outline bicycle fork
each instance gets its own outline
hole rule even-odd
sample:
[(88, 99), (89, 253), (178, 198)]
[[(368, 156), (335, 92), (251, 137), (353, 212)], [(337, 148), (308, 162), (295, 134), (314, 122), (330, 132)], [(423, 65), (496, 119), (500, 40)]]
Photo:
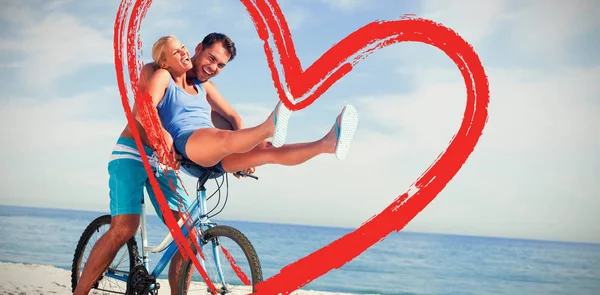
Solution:
[(142, 263), (144, 267), (148, 270), (149, 268), (149, 252), (147, 249), (148, 242), (146, 230), (146, 224), (145, 207), (144, 200), (142, 200), (142, 207), (140, 228), (142, 241), (141, 245)]
[[(200, 219), (200, 225), (206, 224), (209, 229), (211, 227), (211, 223), (208, 217), (207, 206), (206, 202), (207, 200), (206, 193), (206, 189), (204, 184), (197, 189), (197, 194), (199, 198), (199, 202), (198, 203), (201, 215), (199, 219)], [(212, 252), (214, 259), (215, 265), (217, 269), (217, 273), (221, 282), (225, 288), (226, 283), (224, 277), (220, 259), (220, 243), (216, 237), (211, 239)], [(201, 259), (201, 266), (208, 272), (204, 263), (204, 259)], [(204, 243), (200, 243), (200, 247), (204, 253)]]

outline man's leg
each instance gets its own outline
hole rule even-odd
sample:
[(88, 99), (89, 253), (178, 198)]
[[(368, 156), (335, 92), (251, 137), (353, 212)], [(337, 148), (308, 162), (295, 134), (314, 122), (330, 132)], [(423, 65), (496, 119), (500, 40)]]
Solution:
[(103, 271), (107, 269), (119, 250), (135, 233), (138, 229), (140, 218), (139, 214), (127, 214), (112, 217), (110, 228), (97, 242), (93, 248), (87, 261), (75, 291), (73, 295), (88, 294), (91, 288), (95, 283)]
[[(182, 217), (180, 213), (185, 213), (189, 212), (190, 201), (189, 203), (186, 192), (174, 171), (169, 168), (167, 171), (159, 171), (157, 177), (157, 181), (164, 197), (167, 202), (168, 206), (177, 222)], [(178, 294), (178, 287), (179, 272), (183, 263), (182, 256), (178, 250), (171, 259), (168, 274), (168, 278), (171, 294), (175, 295)], [(151, 202), (158, 216), (164, 224), (165, 223), (160, 206), (156, 200), (156, 196), (148, 180), (146, 183), (146, 188)], [(191, 234), (188, 240), (191, 246), (191, 238), (196, 237)], [(192, 267), (190, 275), (194, 272)]]
[(108, 163), (110, 200), (111, 225), (108, 231), (101, 237), (93, 248), (83, 270), (82, 275), (77, 285), (74, 295), (87, 294), (102, 272), (108, 267), (118, 251), (137, 231), (140, 221), (140, 215), (142, 206), (144, 182), (148, 178), (141, 161), (125, 158), (117, 158)]
[[(180, 293), (178, 293), (178, 280), (180, 276), (180, 272), (184, 261), (179, 249), (174, 255), (170, 262), (168, 274), (168, 278), (171, 291), (171, 295), (176, 295)], [(188, 278), (188, 284), (187, 288), (189, 288), (189, 284), (191, 283), (191, 277), (195, 268), (193, 267), (189, 269)], [(190, 246), (192, 246), (192, 238), (196, 238), (192, 231), (192, 233), (187, 239)], [(178, 221), (180, 217), (179, 212), (171, 210)]]
[(225, 130), (233, 130), (233, 127), (230, 122), (221, 115), (216, 111), (212, 109), (211, 114), (211, 119), (215, 128)]

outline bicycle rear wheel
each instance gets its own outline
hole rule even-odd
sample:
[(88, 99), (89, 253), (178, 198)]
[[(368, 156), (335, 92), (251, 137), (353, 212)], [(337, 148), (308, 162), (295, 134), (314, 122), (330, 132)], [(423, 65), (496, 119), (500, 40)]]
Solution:
[[(127, 294), (127, 283), (126, 279), (133, 267), (138, 251), (137, 244), (133, 236), (118, 252), (108, 269), (103, 272), (94, 285), (89, 294)], [(76, 287), (88, 257), (97, 240), (107, 232), (110, 226), (111, 220), (111, 215), (103, 215), (92, 221), (84, 231), (80, 238), (74, 254), (71, 277), (72, 289), (72, 293)]]
[[(235, 294), (248, 294), (255, 291), (255, 285), (263, 281), (262, 272), (258, 256), (254, 248), (248, 239), (237, 229), (227, 226), (219, 225), (205, 231), (202, 239), (203, 243), (200, 245), (205, 260), (197, 253), (196, 248), (192, 246), (193, 251), (203, 265), (203, 267), (212, 283), (220, 294), (230, 293)], [(197, 271), (192, 261), (188, 260), (183, 262), (179, 273), (178, 284), (178, 294), (210, 294), (211, 292), (200, 273)], [(188, 280), (192, 271), (192, 281)]]

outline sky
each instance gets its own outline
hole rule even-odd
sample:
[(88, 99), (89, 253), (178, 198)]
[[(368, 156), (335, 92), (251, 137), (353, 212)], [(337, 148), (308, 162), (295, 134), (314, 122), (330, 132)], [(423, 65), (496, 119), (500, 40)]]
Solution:
[[(490, 84), (489, 119), (480, 141), (466, 163), (436, 199), (404, 228), (410, 231), (600, 243), (600, 157), (600, 55), (596, 52), (600, 42), (600, 6), (591, 1), (445, 1), (287, 0), (278, 2), (288, 22), (300, 62), (305, 68), (346, 35), (372, 21), (400, 19), (406, 13), (428, 18), (451, 28), (472, 45), (483, 62)], [(466, 89), (456, 65), (437, 48), (417, 43), (399, 43), (377, 51), (332, 87), (311, 106), (295, 114), (289, 126), (287, 143), (317, 140), (328, 131), (345, 103), (355, 105), (361, 121), (346, 161), (337, 161), (333, 155), (322, 155), (297, 167), (261, 166), (255, 171), (260, 180), (230, 178), (228, 205), (219, 217), (223, 219), (332, 226), (357, 227), (378, 213), (411, 186), (445, 148), (460, 125), (465, 106)], [(0, 0), (0, 125), (0, 161), (3, 167), (0, 204), (101, 211), (109, 212), (107, 158), (126, 122), (116, 82), (113, 49), (113, 27), (119, 0), (94, 1), (48, 0), (15, 1)], [(266, 119), (277, 99), (262, 46), (252, 22), (241, 3), (233, 0), (181, 1), (154, 0), (141, 26), (142, 60), (150, 61), (151, 45), (162, 35), (175, 35), (191, 49), (209, 32), (224, 32), (235, 41), (239, 55), (213, 80), (223, 95), (240, 112), (246, 126), (256, 125)], [(196, 181), (184, 175), (184, 184), (192, 194)]]

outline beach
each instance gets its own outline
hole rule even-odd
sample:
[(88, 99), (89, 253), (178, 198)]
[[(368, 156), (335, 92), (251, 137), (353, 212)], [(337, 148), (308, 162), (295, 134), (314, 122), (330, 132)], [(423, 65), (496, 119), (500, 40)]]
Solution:
[[(47, 265), (40, 265), (16, 263), (0, 262), (0, 295), (43, 295), (47, 294), (62, 295), (72, 295), (70, 277), (70, 271)], [(299, 290), (291, 293), (297, 295), (325, 295), (348, 294), (346, 293), (321, 292), (306, 290)], [(160, 286), (159, 294), (170, 294), (169, 286), (167, 281), (159, 279)]]

